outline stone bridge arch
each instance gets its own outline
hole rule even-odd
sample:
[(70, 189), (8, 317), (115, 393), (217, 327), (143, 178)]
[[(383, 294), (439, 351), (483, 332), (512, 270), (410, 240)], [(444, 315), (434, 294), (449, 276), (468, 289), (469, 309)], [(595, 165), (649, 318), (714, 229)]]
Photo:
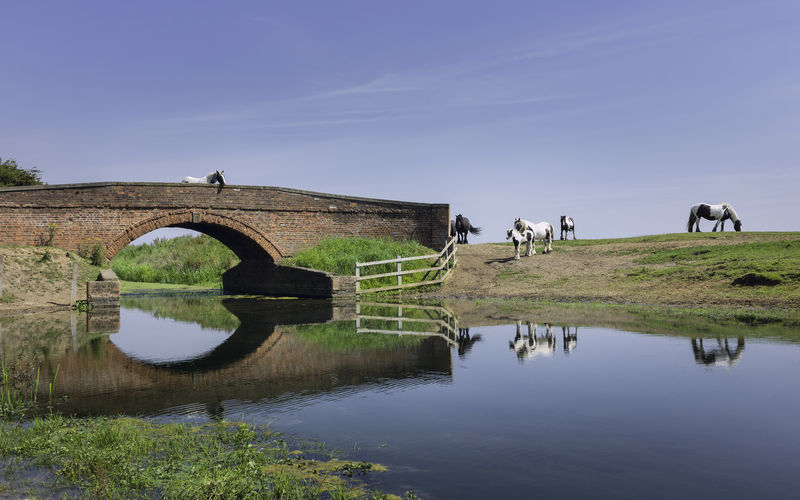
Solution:
[(112, 259), (126, 246), (136, 239), (155, 230), (168, 227), (176, 227), (193, 230), (206, 234), (220, 241), (234, 252), (242, 261), (253, 260), (266, 260), (273, 262), (283, 257), (282, 253), (270, 240), (265, 234), (247, 223), (226, 215), (212, 211), (198, 210), (184, 210), (160, 213), (137, 222), (129, 226), (106, 246), (106, 255), (108, 259)]
[(304, 297), (323, 297), (355, 295), (354, 279), (276, 265), (277, 259), (294, 255), (315, 244), (321, 239), (334, 236), (384, 237), (415, 240), (434, 249), (442, 249), (449, 235), (450, 205), (373, 199), (266, 186), (225, 185), (139, 182), (100, 182), (95, 183), (34, 186), (0, 187), (0, 218), (4, 223), (0, 236), (0, 245), (39, 245), (45, 243), (79, 253), (101, 241), (107, 257), (112, 258), (123, 248), (138, 237), (161, 227), (178, 227), (196, 230), (220, 240), (240, 257), (241, 263), (223, 276), (223, 288), (231, 292)]

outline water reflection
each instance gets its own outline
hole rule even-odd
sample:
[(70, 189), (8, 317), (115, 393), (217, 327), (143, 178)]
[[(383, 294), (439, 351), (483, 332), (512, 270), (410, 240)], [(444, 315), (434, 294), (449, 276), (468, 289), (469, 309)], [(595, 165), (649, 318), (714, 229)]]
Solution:
[(530, 322), (526, 322), (527, 330), (527, 335), (522, 335), (521, 321), (516, 321), (516, 334), (513, 341), (509, 341), (509, 348), (516, 352), (517, 358), (521, 362), (528, 358), (543, 357), (552, 357), (556, 348), (556, 338), (553, 334), (552, 327), (549, 323), (545, 323), (542, 330), (538, 332), (538, 325)]
[(482, 335), (480, 334), (470, 335), (470, 328), (458, 328), (457, 345), (457, 350), (459, 357), (463, 359), (472, 348), (473, 344), (482, 340)]
[(578, 337), (577, 336), (578, 331), (578, 327), (574, 325), (572, 332), (569, 326), (562, 326), (562, 341), (563, 351), (565, 355), (567, 355), (576, 349)]
[[(399, 322), (396, 309), (392, 322), (410, 336), (357, 332), (355, 306), (335, 305), (329, 301), (238, 299), (211, 297), (179, 299), (159, 297), (124, 300), (120, 332), (86, 339), (75, 349), (63, 348), (42, 367), (42, 378), (47, 380), (58, 366), (57, 411), (73, 414), (158, 414), (166, 411), (220, 417), (232, 401), (298, 401), (326, 394), (335, 397), (369, 389), (377, 383), (386, 388), (445, 382), (452, 378), (451, 346), (455, 341), (454, 319), (438, 309), (405, 307)], [(191, 335), (173, 335), (177, 327), (186, 327), (196, 337), (212, 344), (207, 348), (179, 345), (188, 342)], [(382, 318), (374, 308), (367, 315)], [(74, 344), (75, 334), (64, 337)]]
[[(573, 354), (578, 344), (578, 326), (556, 326), (549, 322), (540, 323), (515, 321), (513, 340), (493, 337), (490, 343), (481, 328), (460, 323), (449, 309), (437, 305), (366, 303), (339, 305), (328, 301), (246, 299), (191, 297), (123, 297), (121, 317), (79, 317), (72, 312), (34, 319), (6, 321), (0, 340), (0, 350), (28, 349), (41, 360), (41, 378), (47, 380), (58, 369), (57, 398), (65, 398), (56, 409), (75, 414), (123, 413), (150, 414), (184, 408), (210, 416), (222, 416), (228, 401), (286, 401), (371, 390), (375, 383), (386, 389), (433, 383), (449, 383), (452, 379), (454, 354), (463, 360), (475, 353), (478, 343), (508, 345), (519, 361)], [(690, 339), (695, 362), (707, 366), (733, 366), (743, 355), (745, 344), (743, 335), (734, 340), (722, 337)]]
[[(123, 298), (119, 332), (98, 335), (90, 332), (84, 317), (68, 313), (1, 320), (0, 346), (5, 357), (27, 348), (36, 354), (44, 381), (60, 366), (56, 389), (58, 401), (55, 410), (75, 414), (139, 414), (180, 421), (225, 418), (273, 424), (277, 431), (318, 439), (347, 452), (350, 458), (387, 464), (389, 471), (378, 478), (382, 490), (399, 494), (412, 488), (422, 498), (515, 498), (529, 488), (531, 463), (537, 467), (537, 494), (546, 497), (646, 497), (656, 490), (664, 497), (753, 497), (785, 498), (798, 489), (793, 467), (800, 447), (799, 401), (789, 395), (800, 378), (800, 334), (784, 329), (788, 342), (774, 341), (776, 329), (688, 323), (636, 323), (643, 334), (623, 330), (615, 310), (604, 316), (610, 324), (583, 321), (579, 315), (548, 311), (509, 319), (512, 309), (473, 313), (473, 303), (453, 306), (460, 318), (441, 306), (371, 303), (343, 306), (324, 301), (275, 301), (213, 297), (175, 299)], [(209, 344), (202, 349), (179, 348), (189, 337), (169, 337), (178, 325)], [(481, 464), (481, 479), (466, 478), (459, 463)], [(531, 424), (531, 414), (549, 426), (546, 434)], [(731, 370), (696, 369), (697, 364), (730, 366)], [(742, 356), (748, 339), (746, 363), (736, 363)]]
[[(543, 357), (551, 358), (557, 350), (557, 338), (553, 331), (554, 326), (549, 323), (543, 323), (541, 330), (538, 324), (530, 322), (525, 322), (528, 334), (522, 335), (522, 321), (515, 321), (516, 333), (514, 339), (509, 342), (509, 349), (515, 351), (517, 357), (520, 362), (530, 358)], [(562, 326), (562, 348), (564, 355), (568, 355), (577, 348), (578, 326)]]
[(691, 343), (694, 356), (695, 362), (706, 366), (723, 366), (732, 367), (741, 357), (745, 348), (745, 341), (743, 336), (737, 337), (736, 347), (731, 349), (728, 339), (719, 336), (715, 338), (717, 344), (710, 347), (704, 346), (704, 338), (692, 338)]

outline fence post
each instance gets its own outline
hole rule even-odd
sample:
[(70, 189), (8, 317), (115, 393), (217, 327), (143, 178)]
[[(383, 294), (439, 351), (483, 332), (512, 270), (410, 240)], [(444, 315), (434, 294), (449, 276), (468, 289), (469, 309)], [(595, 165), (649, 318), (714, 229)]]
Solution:
[[(356, 329), (359, 329), (361, 326), (361, 316), (360, 318), (361, 312), (360, 303), (356, 303)], [(358, 268), (359, 267), (355, 268), (358, 269)]]
[(403, 308), (402, 306), (398, 306), (398, 330), (402, 332), (403, 326), (403, 321), (402, 323), (403, 313)]
[(0, 297), (2, 294), (2, 288), (3, 282), (2, 284), (3, 272), (3, 256), (4, 255), (0, 254)]
[(360, 293), (360, 267), (358, 261), (355, 265), (355, 292), (356, 294)]
[[(402, 275), (398, 273), (397, 278), (397, 283), (398, 287), (402, 287)], [(398, 261), (397, 264), (397, 272), (400, 273), (402, 269), (402, 262)], [(398, 259), (402, 258), (398, 254), (397, 259)]]

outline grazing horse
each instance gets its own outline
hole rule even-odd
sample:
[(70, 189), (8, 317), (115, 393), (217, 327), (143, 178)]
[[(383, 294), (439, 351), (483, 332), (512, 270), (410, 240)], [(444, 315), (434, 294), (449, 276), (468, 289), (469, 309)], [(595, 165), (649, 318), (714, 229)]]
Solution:
[(456, 215), (455, 226), (458, 237), (456, 242), (458, 243), (468, 244), (467, 237), (469, 233), (479, 235), (481, 231), (481, 227), (476, 227), (471, 225), (469, 219), (460, 214)]
[(192, 177), (188, 176), (182, 179), (182, 183), (202, 183), (213, 184), (218, 182), (222, 186), (227, 185), (224, 176), (224, 170), (221, 171), (217, 170), (210, 173), (203, 177)]
[(692, 225), (695, 225), (695, 231), (700, 233), (699, 224), (701, 218), (717, 221), (711, 232), (715, 232), (721, 223), (721, 231), (724, 231), (724, 221), (729, 219), (733, 222), (735, 231), (741, 231), (741, 221), (732, 206), (728, 203), (723, 203), (716, 205), (711, 205), (703, 203), (699, 203), (691, 206), (687, 228), (689, 233), (693, 231)]
[(525, 230), (522, 234), (514, 228), (507, 229), (507, 239), (512, 239), (515, 251), (514, 256), (514, 260), (520, 260), (520, 246), (523, 242), (527, 244), (525, 256), (530, 256), (533, 254), (534, 236), (534, 232), (531, 230)]
[(543, 253), (549, 253), (553, 250), (551, 246), (554, 234), (554, 228), (549, 222), (542, 222), (535, 224), (529, 221), (518, 218), (515, 220), (514, 227), (519, 233), (524, 234), (526, 230), (532, 231), (534, 238), (532, 254), (536, 254), (535, 245), (535, 240), (543, 241), (544, 245)]
[(560, 239), (564, 240), (568, 239), (568, 234), (571, 230), (573, 234), (573, 240), (576, 239), (574, 227), (574, 222), (572, 218), (567, 216), (562, 215), (560, 222), (561, 226), (561, 230)]
[(456, 236), (457, 234), (456, 230), (455, 221), (451, 219), (450, 222), (449, 237), (451, 238)]

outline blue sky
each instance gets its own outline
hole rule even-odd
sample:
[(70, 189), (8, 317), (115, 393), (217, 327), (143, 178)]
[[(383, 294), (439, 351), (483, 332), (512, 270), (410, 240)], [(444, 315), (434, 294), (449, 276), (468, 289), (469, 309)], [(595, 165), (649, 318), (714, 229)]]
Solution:
[(574, 216), (578, 237), (612, 237), (684, 231), (691, 203), (728, 201), (736, 207), (746, 230), (798, 230), (800, 207), (800, 1), (648, 1), (390, 2), (386, 1), (288, 2), (166, 2), (0, 1), (3, 35), (0, 45), (0, 158), (14, 157), (24, 167), (38, 166), (49, 184), (106, 181), (174, 181), (224, 168), (229, 183), (280, 186), (349, 195), (451, 204), (452, 213), (464, 213), (485, 232), (473, 242), (500, 241), (516, 216), (557, 225), (560, 214)]

